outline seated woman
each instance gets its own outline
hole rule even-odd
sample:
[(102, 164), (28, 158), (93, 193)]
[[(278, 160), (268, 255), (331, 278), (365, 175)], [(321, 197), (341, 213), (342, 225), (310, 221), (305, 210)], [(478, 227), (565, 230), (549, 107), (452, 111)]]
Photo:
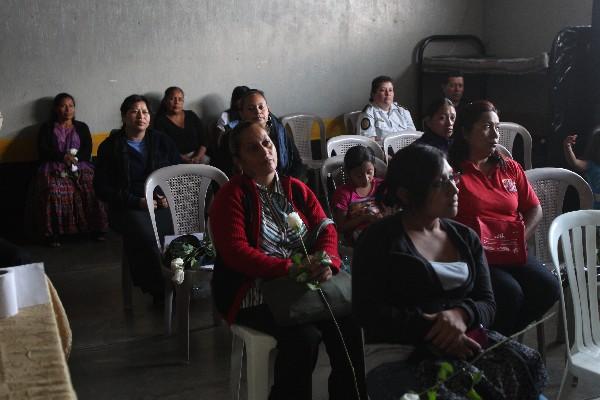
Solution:
[(493, 328), (503, 334), (509, 335), (520, 330), (543, 315), (559, 298), (559, 283), (555, 276), (542, 265), (531, 255), (526, 255), (526, 244), (533, 234), (542, 217), (542, 210), (538, 199), (519, 164), (511, 159), (503, 158), (495, 148), (499, 136), (498, 129), (499, 119), (495, 106), (488, 101), (480, 100), (469, 104), (462, 110), (449, 154), (450, 163), (456, 171), (462, 173), (459, 188), (459, 207), (456, 219), (481, 233), (482, 229), (494, 236), (498, 235), (503, 226), (509, 227), (510, 231), (516, 233), (517, 246), (511, 249), (511, 254), (523, 254), (522, 261), (506, 259), (499, 261), (498, 253), (487, 247), (486, 253), (490, 266), (492, 285), (497, 306), (496, 317)]
[[(181, 163), (180, 157), (174, 142), (166, 135), (149, 127), (150, 123), (150, 105), (145, 97), (133, 94), (125, 99), (120, 108), (123, 125), (121, 129), (115, 131), (100, 145), (98, 150), (94, 186), (99, 197), (108, 203), (111, 227), (123, 235), (124, 250), (130, 267), (133, 283), (144, 291), (152, 294), (157, 303), (163, 296), (164, 284), (160, 269), (160, 253), (157, 247), (145, 196), (145, 182), (150, 173), (160, 168)], [(155, 212), (159, 234), (169, 234), (172, 228), (167, 199), (159, 193), (155, 193), (154, 200)]]
[(566, 161), (569, 165), (580, 173), (585, 173), (586, 180), (592, 189), (594, 196), (594, 209), (600, 209), (600, 127), (597, 127), (592, 133), (588, 144), (584, 159), (578, 159), (575, 154), (572, 147), (576, 143), (578, 134), (568, 135), (563, 142), (563, 147)]
[(178, 87), (169, 87), (165, 92), (154, 122), (154, 128), (166, 134), (174, 141), (184, 163), (193, 164), (208, 164), (210, 159), (206, 153), (206, 148), (202, 124), (200, 119), (192, 110), (184, 110), (184, 91)]
[[(373, 345), (407, 344), (415, 347), (408, 360), (381, 364), (370, 372), (367, 378), (370, 398), (374, 400), (397, 399), (409, 390), (421, 391), (437, 382), (438, 362), (447, 361), (455, 365), (455, 371), (465, 366), (460, 360), (466, 360), (481, 352), (488, 334), (491, 340), (501, 340), (500, 334), (486, 330), (494, 321), (495, 304), (484, 252), (475, 232), (463, 225), (452, 220), (458, 209), (458, 179), (440, 150), (425, 145), (412, 145), (397, 152), (390, 163), (381, 192), (387, 206), (401, 206), (402, 211), (373, 224), (363, 234), (355, 247), (353, 263), (353, 310), (364, 330), (365, 342)], [(545, 371), (538, 353), (515, 342), (510, 342), (510, 351), (518, 351), (532, 367), (534, 383), (517, 378), (523, 363), (501, 352), (476, 367), (483, 369), (487, 380), (476, 388), (484, 399), (508, 398), (523, 399), (537, 396), (545, 382)], [(459, 379), (458, 389), (451, 381), (439, 388), (439, 398), (463, 398), (470, 386)], [(489, 388), (489, 382), (495, 383), (504, 392), (497, 393)], [(458, 397), (450, 397), (448, 391), (454, 392)]]
[(239, 122), (240, 118), (241, 100), (243, 96), (246, 92), (250, 90), (247, 86), (236, 86), (232, 92), (229, 109), (223, 112), (217, 122), (217, 129), (223, 133), (234, 128)]
[(75, 102), (73, 97), (66, 93), (60, 93), (54, 99), (50, 120), (41, 126), (38, 136), (38, 149), (41, 165), (38, 170), (34, 192), (34, 225), (53, 248), (60, 246), (60, 235), (91, 232), (96, 234), (101, 241), (108, 228), (107, 219), (104, 207), (97, 199), (93, 189), (94, 167), (90, 162), (92, 147), (92, 141), (89, 129), (85, 123), (75, 120)]
[[(278, 155), (277, 171), (282, 174), (300, 179), (304, 178), (306, 170), (292, 136), (286, 133), (285, 129), (278, 118), (273, 115), (270, 111), (264, 93), (257, 89), (251, 89), (242, 96), (240, 103), (240, 116), (242, 121), (256, 122), (268, 130), (270, 139), (275, 145)], [(214, 164), (229, 176), (237, 172), (236, 167), (233, 163), (232, 155), (229, 151), (223, 159), (227, 161), (221, 165)], [(222, 140), (221, 146), (228, 146), (228, 150), (230, 149), (230, 143), (229, 135), (225, 135)]]
[(213, 130), (212, 136), (215, 144), (211, 165), (217, 167), (230, 176), (234, 169), (233, 162), (229, 151), (228, 138), (229, 133), (240, 121), (241, 100), (245, 93), (251, 90), (246, 86), (236, 86), (232, 93), (230, 103), (230, 108), (222, 113)]
[(345, 242), (352, 246), (362, 231), (370, 224), (383, 216), (383, 210), (380, 204), (375, 200), (375, 194), (382, 181), (380, 178), (375, 177), (375, 159), (372, 149), (358, 145), (349, 149), (344, 156), (344, 165), (345, 173), (349, 178), (349, 182), (337, 188), (332, 197), (331, 204), (334, 219), (339, 233), (344, 235)]
[(385, 137), (390, 134), (408, 130), (415, 130), (415, 126), (409, 111), (394, 102), (394, 88), (392, 79), (387, 76), (378, 76), (372, 82), (369, 104), (365, 106), (362, 113), (359, 117), (360, 125), (359, 133), (364, 136), (372, 138), (376, 141), (382, 143)]
[[(234, 160), (243, 173), (235, 176), (217, 192), (209, 213), (214, 243), (217, 253), (212, 285), (215, 303), (219, 311), (228, 322), (248, 326), (276, 337), (278, 350), (274, 371), (274, 382), (269, 400), (312, 399), (311, 376), (317, 360), (319, 344), (323, 339), (333, 368), (329, 380), (330, 399), (358, 399), (351, 369), (333, 321), (325, 321), (285, 327), (277, 325), (268, 307), (263, 301), (260, 286), (261, 281), (287, 276), (293, 264), (291, 255), (302, 252), (301, 234), (286, 225), (286, 215), (297, 210), (307, 228), (302, 234), (306, 239), (306, 232), (319, 227), (326, 216), (314, 194), (300, 180), (277, 174), (278, 156), (276, 148), (263, 124), (244, 120), (232, 131), (229, 141)], [(314, 262), (308, 265), (313, 279), (323, 282), (339, 271), (340, 262), (337, 251), (337, 234), (333, 225), (327, 225), (321, 231), (312, 251), (325, 251), (331, 258), (332, 266)], [(353, 365), (362, 399), (366, 399), (361, 333), (351, 317), (337, 319)]]
[(447, 154), (451, 143), (451, 137), (453, 133), (453, 129), (456, 118), (456, 112), (451, 100), (444, 98), (439, 98), (431, 103), (427, 108), (424, 120), (424, 134), (418, 139), (414, 143), (426, 144), (437, 148)]

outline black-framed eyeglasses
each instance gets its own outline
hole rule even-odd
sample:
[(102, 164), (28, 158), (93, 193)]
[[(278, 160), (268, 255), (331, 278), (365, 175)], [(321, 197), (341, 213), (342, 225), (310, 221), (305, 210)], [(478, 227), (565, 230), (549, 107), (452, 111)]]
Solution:
[(450, 174), (447, 178), (445, 177), (438, 180), (432, 183), (431, 186), (434, 188), (450, 188), (452, 184), (456, 187), (459, 184), (460, 180), (460, 173), (456, 173)]

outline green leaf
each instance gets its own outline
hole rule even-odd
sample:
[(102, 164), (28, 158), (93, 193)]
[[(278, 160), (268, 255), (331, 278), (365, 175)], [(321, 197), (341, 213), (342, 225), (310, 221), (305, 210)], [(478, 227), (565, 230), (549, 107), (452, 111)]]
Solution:
[(313, 291), (318, 290), (319, 288), (319, 283), (315, 281), (313, 282), (307, 282), (306, 284), (309, 289)]
[(427, 392), (427, 399), (430, 400), (436, 400), (437, 398), (437, 390), (435, 389), (429, 389)]
[(444, 381), (454, 372), (453, 366), (450, 363), (446, 362), (441, 362), (440, 364), (440, 368), (438, 372), (438, 379), (443, 382)]
[(291, 260), (292, 258), (292, 262), (297, 265), (301, 265), (302, 263), (302, 258), (303, 258), (301, 254), (297, 253), (293, 255), (292, 254)]
[(477, 386), (483, 377), (483, 375), (481, 371), (477, 371), (475, 374), (471, 374), (472, 383), (471, 387)]
[(482, 397), (472, 388), (466, 393), (466, 397), (471, 400), (482, 400)]

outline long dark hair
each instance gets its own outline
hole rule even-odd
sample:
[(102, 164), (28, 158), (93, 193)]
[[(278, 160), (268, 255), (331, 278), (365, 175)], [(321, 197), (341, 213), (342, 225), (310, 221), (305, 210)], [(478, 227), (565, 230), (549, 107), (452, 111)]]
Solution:
[[(417, 209), (423, 206), (428, 195), (431, 189), (431, 185), (439, 176), (443, 171), (445, 156), (442, 151), (429, 145), (419, 144), (414, 144), (398, 151), (393, 157), (388, 166), (385, 178), (383, 183), (378, 189), (377, 197), (385, 204), (391, 207), (395, 207), (400, 206), (406, 209)], [(408, 202), (405, 203), (399, 198), (397, 193), (399, 189), (403, 189), (407, 194)]]
[[(486, 100), (480, 100), (470, 103), (461, 110), (454, 127), (453, 142), (449, 150), (448, 156), (449, 162), (455, 171), (461, 171), (461, 165), (464, 161), (469, 159), (470, 153), (469, 145), (466, 140), (466, 134), (471, 131), (474, 125), (480, 118), (483, 113), (488, 112), (494, 112), (498, 115), (498, 111), (492, 102)], [(496, 163), (503, 169), (505, 165), (504, 160), (496, 149), (489, 158), (492, 163)]]
[(157, 117), (161, 115), (166, 114), (167, 108), (167, 100), (170, 95), (174, 92), (177, 91), (181, 92), (183, 96), (185, 96), (184, 91), (179, 87), (175, 86), (171, 86), (166, 89), (164, 93), (163, 97), (160, 103), (156, 116)]
[[(50, 113), (50, 122), (54, 123), (58, 121), (58, 116), (56, 110), (57, 108), (64, 99), (71, 99), (75, 107), (75, 101), (73, 96), (67, 93), (63, 92), (58, 94), (54, 97), (52, 107)], [(72, 119), (75, 120), (75, 114)]]
[(249, 87), (241, 85), (243, 86), (236, 86), (233, 90), (231, 96), (229, 109), (226, 110), (230, 121), (239, 120), (240, 118), (239, 109), (236, 104), (250, 89)]

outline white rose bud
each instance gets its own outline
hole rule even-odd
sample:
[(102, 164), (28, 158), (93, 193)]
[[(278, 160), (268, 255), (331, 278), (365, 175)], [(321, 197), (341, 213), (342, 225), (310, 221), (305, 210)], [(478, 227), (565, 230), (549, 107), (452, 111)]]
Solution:
[(289, 228), (299, 231), (304, 224), (302, 220), (297, 212), (293, 212), (287, 215), (287, 224)]
[(70, 150), (69, 148), (69, 153), (74, 156), (77, 155), (78, 151), (79, 150), (75, 148), (71, 148)]
[(177, 269), (183, 269), (184, 261), (182, 258), (176, 258), (171, 261), (171, 268), (174, 272)]
[(406, 393), (399, 399), (402, 400), (418, 400), (420, 399), (418, 395), (419, 394), (411, 393)]
[(175, 283), (179, 285), (184, 281), (185, 274), (183, 269), (182, 268), (178, 268), (173, 272), (172, 281)]
[(78, 171), (78, 166), (74, 164), (72, 164), (71, 167), (71, 171), (74, 172)]

